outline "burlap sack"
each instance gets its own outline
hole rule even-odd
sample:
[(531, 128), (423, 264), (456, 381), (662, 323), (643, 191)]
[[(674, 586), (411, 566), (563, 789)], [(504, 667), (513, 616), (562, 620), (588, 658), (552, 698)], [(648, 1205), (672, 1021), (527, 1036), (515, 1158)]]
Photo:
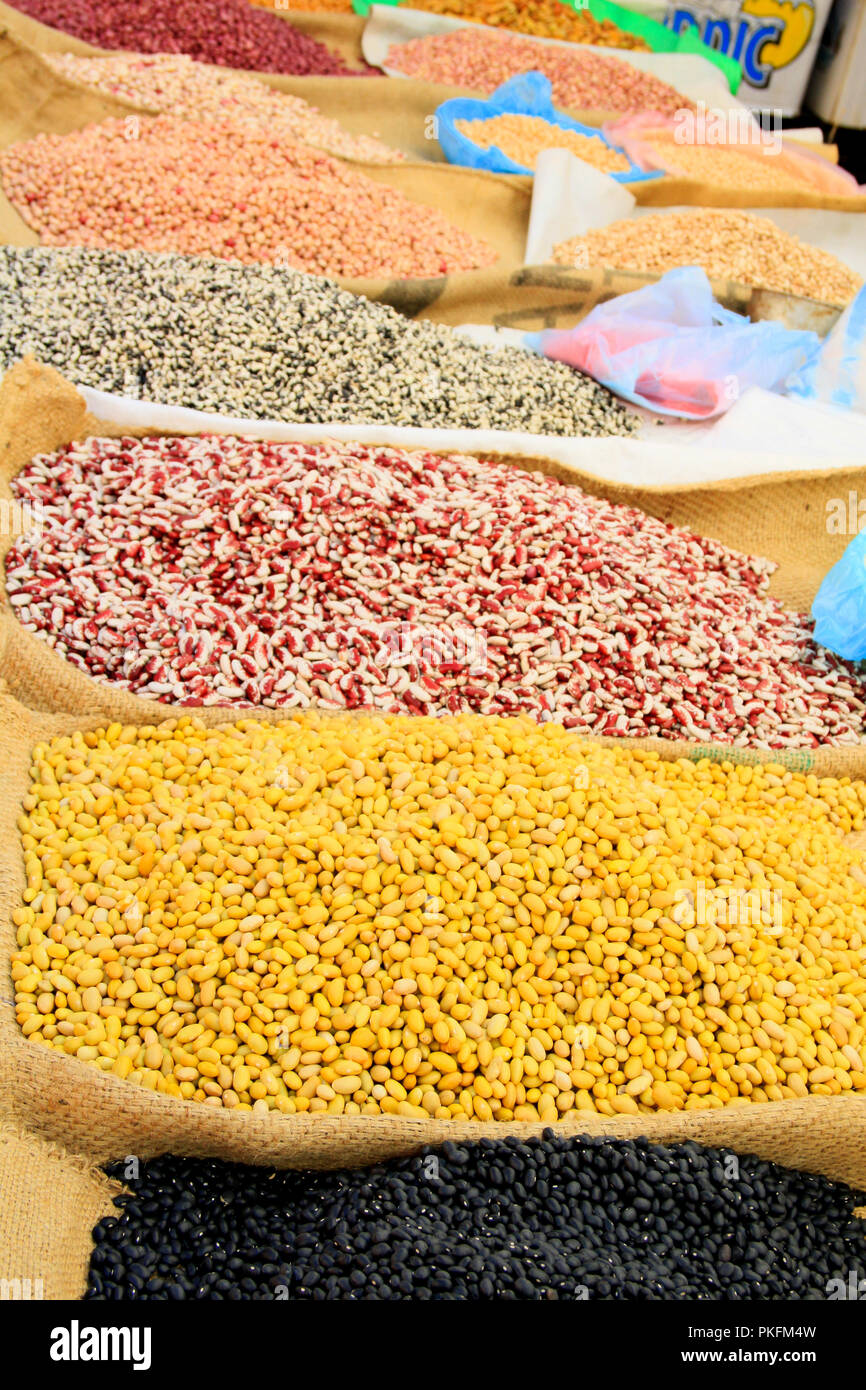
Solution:
[[(38, 53), (0, 28), (0, 147), (30, 138), (40, 131), (62, 134), (109, 118), (137, 113), (139, 108), (121, 100), (99, 94), (79, 84), (66, 81), (45, 64)], [(5, 235), (6, 227), (2, 226), (3, 240), (13, 240)]]
[[(780, 565), (771, 583), (771, 592), (790, 608), (807, 611), (824, 576), (843, 551), (849, 537), (829, 532), (824, 521), (829, 501), (866, 491), (866, 470), (849, 468), (733, 479), (697, 487), (657, 487), (607, 483), (559, 460), (523, 455), (495, 456), (507, 465), (545, 473), (562, 481), (726, 543), (741, 551), (768, 556)], [(167, 706), (97, 681), (71, 665), (40, 638), (22, 628), (10, 611), (5, 588), (5, 557), (12, 542), (13, 529), (8, 524), (0, 529), (0, 671), (8, 693), (33, 710), (96, 714), (108, 721), (147, 722), (166, 715)], [(0, 501), (11, 501), (9, 481), (34, 455), (95, 434), (117, 435), (120, 431), (89, 416), (82, 397), (56, 372), (28, 359), (8, 371), (0, 387)], [(866, 746), (764, 752), (650, 738), (620, 741), (658, 750), (665, 756), (710, 756), (738, 761), (776, 761), (830, 775), (866, 776)]]
[[(659, 274), (599, 267), (584, 269), (547, 264), (508, 268), (496, 266), (484, 271), (451, 277), (444, 281), (410, 281), (403, 292), (396, 281), (377, 297), (410, 316), (457, 326), (464, 324), (490, 324), (526, 332), (576, 326), (596, 305), (660, 280)], [(823, 336), (831, 330), (841, 315), (841, 307), (806, 298), (713, 278), (710, 282), (714, 296), (720, 304), (755, 321), (771, 320), (795, 329), (810, 329)], [(369, 282), (359, 282), (351, 288), (367, 295)]]
[[(438, 143), (430, 137), (430, 121), (438, 105), (458, 89), (387, 78), (295, 78), (261, 74), (268, 84), (303, 97), (356, 133), (374, 134), (412, 155), (405, 165), (386, 167), (358, 162), (357, 169), (372, 178), (396, 188), (415, 201), (437, 207), (450, 221), (492, 245), (500, 257), (491, 268), (442, 277), (402, 280), (344, 279), (339, 282), (352, 291), (390, 305), (402, 313), (454, 325), (466, 322), (530, 328), (572, 326), (601, 301), (658, 277), (595, 268), (577, 272), (561, 267), (523, 267), (532, 192), (532, 179), (429, 163)], [(99, 96), (79, 84), (60, 77), (39, 59), (39, 51), (101, 52), (39, 25), (0, 3), (0, 148), (42, 132), (66, 133), (98, 120), (147, 112), (147, 108)], [(779, 318), (790, 325), (829, 330), (837, 313), (798, 297), (773, 295), (729, 282), (713, 282), (716, 295), (725, 306), (761, 318)], [(0, 190), (0, 243), (22, 246), (39, 245), (39, 238)], [(697, 200), (671, 179), (672, 197), (664, 198), (655, 182), (634, 186), (640, 201), (687, 202)]]
[[(159, 1095), (113, 1077), (88, 1064), (25, 1039), (17, 1027), (11, 1000), (3, 999), (0, 1018), (0, 1113), (50, 1142), (63, 1143), (95, 1162), (132, 1154), (144, 1158), (170, 1152), (292, 1167), (354, 1166), (416, 1151), (426, 1143), (537, 1134), (545, 1127), (539, 1123), (451, 1122), (390, 1116), (252, 1115)], [(866, 1097), (811, 1098), (758, 1105), (739, 1105), (716, 1111), (608, 1118), (592, 1115), (562, 1122), (563, 1132), (604, 1133), (667, 1140), (692, 1138), (859, 1184), (866, 1182)], [(0, 762), (5, 772), (0, 801), (0, 974), (9, 987), (10, 954), (16, 941), (10, 913), (21, 900), (24, 872), (16, 821), (27, 787), (30, 750), (40, 739), (104, 725), (105, 717), (37, 714), (0, 695)], [(226, 720), (225, 710), (194, 711), (210, 726)], [(255, 716), (274, 722), (280, 714), (271, 710)]]
[[(397, 189), (413, 201), (434, 207), (455, 225), (492, 246), (503, 263), (514, 266), (522, 260), (531, 199), (531, 180), (511, 178), (441, 164), (435, 166), (409, 161), (403, 166), (385, 166), (358, 162), (354, 167), (369, 177)], [(99, 98), (79, 85), (62, 78), (41, 61), (38, 55), (8, 34), (0, 39), (0, 148), (45, 133), (65, 133), (110, 116), (125, 116), (141, 109), (127, 103)], [(4, 195), (0, 197), (0, 241), (15, 245), (39, 245), (39, 238)], [(369, 285), (384, 289), (387, 282), (371, 281)], [(362, 84), (368, 79), (337, 79)]]
[(111, 1200), (121, 1186), (110, 1180), (88, 1159), (40, 1139), (5, 1120), (0, 1123), (0, 1300), (78, 1300), (84, 1292), (92, 1244), (91, 1229), (101, 1218), (115, 1211)]
[[(143, 1157), (169, 1150), (293, 1166), (327, 1166), (368, 1162), (446, 1138), (536, 1133), (542, 1126), (427, 1122), (396, 1117), (244, 1116), (143, 1091), (23, 1038), (14, 1022), (11, 998), (0, 1009), (0, 1110), (48, 1140), (64, 1141), (99, 1162), (131, 1152)], [(172, 715), (171, 708), (102, 687), (71, 668), (41, 642), (8, 623), (0, 669), (14, 692), (26, 690), (37, 709), (27, 709), (9, 696), (0, 697), (0, 763), (6, 771), (0, 805), (0, 969), (7, 982), (14, 937), (10, 913), (21, 900), (23, 872), (16, 820), (27, 787), (30, 750), (42, 738), (101, 725), (113, 719), (151, 721)], [(660, 1139), (695, 1137), (858, 1183), (866, 1178), (866, 1110), (861, 1099), (817, 1098), (717, 1112), (608, 1119), (592, 1117), (569, 1123), (573, 1132), (645, 1133)], [(99, 424), (86, 416), (82, 400), (52, 372), (29, 363), (15, 369), (0, 392), (0, 473), (8, 477), (34, 453), (91, 433)], [(718, 501), (721, 530), (750, 521), (760, 529), (774, 502), (754, 496), (769, 484), (762, 480), (715, 493), (639, 494), (643, 504), (652, 497), (659, 515), (689, 509)], [(819, 505), (815, 479), (775, 480), (774, 497), (803, 485), (799, 501), (786, 516), (792, 521)], [(804, 580), (788, 553), (783, 583), (794, 593)], [(669, 758), (691, 750), (688, 745), (646, 740)], [(559, 465), (516, 459), (509, 462), (568, 476)], [(211, 725), (232, 717), (225, 709), (197, 711)], [(623, 500), (636, 501), (635, 489), (616, 489)], [(273, 722), (280, 712), (267, 710), (254, 716)], [(64, 702), (78, 713), (51, 714)], [(755, 761), (756, 755), (741, 751), (733, 756)], [(818, 755), (829, 763), (837, 754)]]

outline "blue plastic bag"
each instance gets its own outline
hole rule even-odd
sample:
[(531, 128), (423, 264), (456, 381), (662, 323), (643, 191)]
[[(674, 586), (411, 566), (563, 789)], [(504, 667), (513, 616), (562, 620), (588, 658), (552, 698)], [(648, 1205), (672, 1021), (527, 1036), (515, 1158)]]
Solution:
[(708, 419), (722, 414), (752, 386), (781, 390), (789, 376), (808, 361), (821, 341), (813, 331), (794, 331), (772, 322), (754, 322), (717, 304), (704, 269), (685, 267), (668, 272), (658, 282), (600, 304), (573, 330), (552, 330), (526, 335), (525, 346), (581, 370), (623, 398), (661, 414), (690, 419)]
[(790, 393), (806, 399), (851, 410), (866, 412), (866, 287), (864, 285), (810, 360), (789, 386)]
[(826, 575), (812, 605), (812, 616), (815, 620), (815, 640), (846, 660), (857, 661), (866, 658), (866, 532), (860, 532), (851, 541), (840, 559)]
[[(533, 170), (514, 161), (495, 145), (485, 150), (456, 129), (457, 120), (483, 120), (507, 113), (540, 117), (554, 125), (593, 138), (619, 153), (624, 153), (604, 137), (598, 129), (584, 125), (556, 111), (552, 103), (552, 88), (549, 79), (541, 72), (530, 72), (515, 77), (500, 86), (487, 99), (457, 98), (446, 101), (437, 108), (436, 115), (439, 142), (450, 163), (501, 173), (532, 175)], [(635, 182), (664, 177), (661, 171), (645, 172), (631, 163), (629, 169), (609, 175), (617, 182)]]

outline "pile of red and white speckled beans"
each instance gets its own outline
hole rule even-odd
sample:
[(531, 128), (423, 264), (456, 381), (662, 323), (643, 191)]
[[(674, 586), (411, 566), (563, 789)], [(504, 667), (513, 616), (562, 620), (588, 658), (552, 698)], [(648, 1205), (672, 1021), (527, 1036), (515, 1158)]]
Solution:
[(171, 703), (381, 708), (412, 713), (532, 713), (599, 735), (649, 735), (781, 748), (863, 742), (866, 701), (857, 671), (814, 645), (807, 617), (787, 612), (765, 593), (772, 565), (545, 477), (486, 461), (347, 445), (307, 446), (209, 438), (200, 440), (88, 441), (34, 461), (12, 481), (16, 498), (43, 518), (39, 539), (18, 544), (6, 558), (9, 597), (18, 619), (95, 677)]

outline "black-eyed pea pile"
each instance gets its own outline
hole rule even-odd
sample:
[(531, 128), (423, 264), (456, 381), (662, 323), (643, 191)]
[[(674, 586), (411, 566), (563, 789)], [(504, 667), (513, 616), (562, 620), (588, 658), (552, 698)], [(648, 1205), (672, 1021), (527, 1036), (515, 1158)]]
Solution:
[(362, 423), (453, 428), (515, 430), (568, 437), (630, 435), (638, 428), (639, 418), (594, 380), (563, 365), (513, 347), (498, 350), (474, 344), (444, 324), (408, 319), (390, 307), (341, 290), (333, 283), (272, 265), (243, 265), (209, 258), (71, 248), (0, 247), (0, 365), (4, 370), (29, 353), (77, 383), (139, 399), (250, 418), (312, 423)]
[(582, 743), (561, 726), (490, 717), (326, 716), (307, 712), (272, 725), (250, 719), (208, 728), (190, 715), (151, 727), (110, 727), (54, 739), (33, 749), (32, 782), (19, 819), (27, 872), (13, 964), (17, 1020), (27, 1038), (147, 1089), (220, 1107), (285, 1113), (393, 1114), (436, 1119), (550, 1120), (590, 1110), (605, 1115), (708, 1109), (814, 1095), (861, 1095), (865, 1092), (866, 882), (861, 855), (843, 840), (864, 824), (866, 785), (792, 773), (781, 767), (662, 761), (656, 754)]

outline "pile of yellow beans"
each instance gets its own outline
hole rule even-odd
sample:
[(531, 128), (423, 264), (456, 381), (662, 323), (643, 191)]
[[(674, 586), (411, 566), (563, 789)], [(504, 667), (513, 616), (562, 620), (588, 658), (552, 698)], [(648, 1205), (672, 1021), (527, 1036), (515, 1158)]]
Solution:
[(540, 117), (511, 113), (505, 113), (498, 116), (476, 120), (455, 120), (455, 128), (481, 148), (488, 149), (494, 145), (516, 163), (534, 170), (541, 151), (553, 148), (566, 149), (585, 162), (605, 172), (627, 171), (630, 167), (629, 162), (622, 154), (608, 146), (604, 140), (562, 127)]
[(506, 718), (303, 714), (272, 724), (246, 719), (209, 729), (192, 716), (141, 728), (114, 726), (42, 742), (32, 753), (31, 785), (19, 821), (27, 872), (12, 966), (18, 1023), (28, 1038), (153, 1091), (238, 1110), (548, 1121), (586, 1110), (608, 1115), (865, 1092), (863, 1003), (866, 990), (866, 873), (844, 837), (864, 824), (866, 785), (760, 766), (662, 760), (652, 753), (585, 743), (560, 726)]

